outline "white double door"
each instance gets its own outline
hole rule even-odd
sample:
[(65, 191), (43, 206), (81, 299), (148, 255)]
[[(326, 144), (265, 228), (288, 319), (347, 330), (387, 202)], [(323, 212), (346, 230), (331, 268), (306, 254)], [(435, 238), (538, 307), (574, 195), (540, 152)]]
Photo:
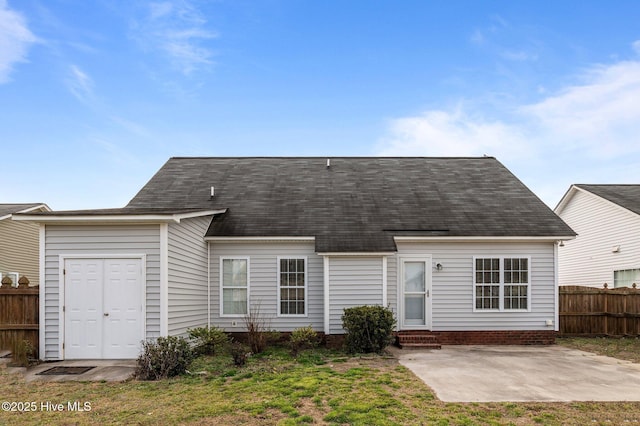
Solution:
[(64, 260), (64, 359), (134, 359), (139, 355), (141, 341), (143, 337), (143, 299), (142, 258), (76, 258)]
[(401, 258), (400, 265), (401, 271), (400, 275), (401, 305), (402, 303), (401, 329), (430, 329), (431, 325), (431, 258)]

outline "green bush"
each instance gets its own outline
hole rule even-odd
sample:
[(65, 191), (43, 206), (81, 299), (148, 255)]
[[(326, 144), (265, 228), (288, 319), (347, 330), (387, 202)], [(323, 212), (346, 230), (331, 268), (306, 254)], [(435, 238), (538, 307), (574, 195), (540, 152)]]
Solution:
[(245, 365), (247, 359), (250, 354), (250, 348), (246, 345), (240, 342), (234, 341), (231, 345), (230, 351), (234, 362), (234, 365), (240, 367)]
[(227, 345), (229, 341), (228, 335), (220, 328), (213, 326), (211, 327), (200, 327), (188, 330), (189, 336), (194, 344), (194, 351), (199, 354), (210, 355), (214, 355)]
[(137, 365), (135, 373), (136, 378), (143, 380), (157, 380), (184, 374), (194, 357), (194, 353), (186, 339), (174, 336), (160, 337), (155, 341), (142, 341), (142, 352), (137, 360)]
[(292, 355), (296, 356), (300, 351), (307, 349), (315, 348), (319, 343), (319, 338), (318, 334), (314, 331), (311, 325), (307, 326), (296, 329), (291, 333), (289, 342), (290, 344)]
[(393, 313), (390, 309), (382, 306), (357, 306), (359, 307), (345, 308), (342, 318), (343, 327), (347, 333), (345, 337), (345, 345), (348, 352), (353, 353), (368, 353), (372, 352), (381, 353), (385, 347), (393, 341), (393, 330), (396, 323)]

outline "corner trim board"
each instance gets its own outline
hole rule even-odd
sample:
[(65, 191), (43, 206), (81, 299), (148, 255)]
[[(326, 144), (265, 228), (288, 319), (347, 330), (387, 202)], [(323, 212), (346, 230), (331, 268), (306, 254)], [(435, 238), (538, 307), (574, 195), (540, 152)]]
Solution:
[(160, 233), (160, 336), (164, 337), (168, 336), (168, 223), (163, 223), (159, 225)]

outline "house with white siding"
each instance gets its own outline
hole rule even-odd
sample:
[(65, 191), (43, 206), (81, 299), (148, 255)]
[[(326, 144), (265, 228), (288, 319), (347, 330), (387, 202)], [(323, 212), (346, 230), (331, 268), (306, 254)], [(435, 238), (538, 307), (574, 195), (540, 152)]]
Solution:
[(39, 223), (41, 258), (41, 355), (43, 359), (106, 358), (136, 358), (142, 340), (167, 335), (185, 335), (189, 328), (212, 325), (230, 332), (244, 332), (244, 316), (258, 305), (273, 330), (288, 332), (308, 324), (332, 342), (344, 334), (341, 318), (344, 308), (366, 304), (388, 306), (396, 313), (398, 335), (425, 335), (442, 343), (552, 343), (558, 326), (557, 254), (559, 242), (572, 239), (576, 234), (495, 158), (266, 157), (220, 158), (170, 158), (130, 202), (121, 209), (62, 211), (20, 215), (19, 219)]
[(620, 185), (602, 184), (598, 185), (576, 184), (570, 187), (554, 210), (577, 234), (576, 239), (566, 242), (559, 250), (559, 285), (582, 285), (602, 288), (606, 283), (609, 288), (630, 287), (634, 284), (640, 285), (640, 185)]
[(17, 286), (19, 278), (26, 277), (29, 281), (29, 285), (34, 286), (39, 285), (39, 226), (35, 223), (11, 221), (13, 214), (51, 211), (45, 203), (0, 203), (0, 280), (5, 277), (10, 277), (13, 286)]

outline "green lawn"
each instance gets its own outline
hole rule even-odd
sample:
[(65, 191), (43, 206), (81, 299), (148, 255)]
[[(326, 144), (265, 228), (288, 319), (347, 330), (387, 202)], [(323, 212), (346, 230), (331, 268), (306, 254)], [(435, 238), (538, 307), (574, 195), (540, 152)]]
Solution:
[(619, 359), (631, 361), (635, 363), (640, 363), (640, 338), (560, 338), (556, 340), (559, 345), (594, 353), (614, 357)]
[(342, 353), (318, 349), (304, 353), (294, 360), (285, 349), (272, 348), (262, 355), (252, 357), (244, 368), (234, 367), (229, 356), (200, 358), (192, 366), (190, 376), (156, 382), (129, 381), (122, 383), (27, 383), (18, 375), (10, 375), (0, 368), (0, 392), (3, 401), (36, 402), (39, 409), (41, 403), (89, 402), (92, 410), (81, 412), (0, 412), (0, 424), (65, 424), (91, 425), (114, 424), (187, 424), (210, 425), (272, 424), (291, 425), (305, 424), (404, 425), (434, 424), (438, 425), (567, 424), (579, 425), (640, 423), (640, 403), (444, 403), (436, 399), (429, 388), (393, 358), (381, 356), (350, 357)]

